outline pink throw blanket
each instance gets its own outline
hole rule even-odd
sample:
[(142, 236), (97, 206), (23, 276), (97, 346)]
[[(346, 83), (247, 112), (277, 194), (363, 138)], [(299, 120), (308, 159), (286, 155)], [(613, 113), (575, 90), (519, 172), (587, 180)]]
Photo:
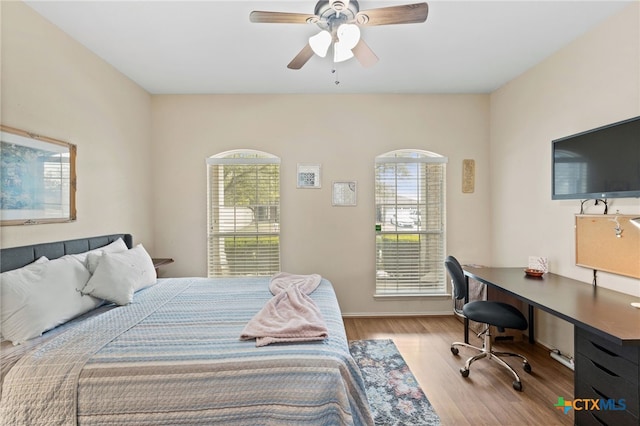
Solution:
[(295, 342), (324, 340), (329, 335), (324, 319), (315, 303), (308, 295), (316, 289), (321, 280), (321, 276), (317, 274), (307, 275), (298, 275), (282, 272), (273, 276), (268, 287), (274, 296), (265, 305), (249, 322), (245, 327), (240, 337), (241, 340), (256, 339), (256, 346), (264, 346), (272, 343), (287, 342)]

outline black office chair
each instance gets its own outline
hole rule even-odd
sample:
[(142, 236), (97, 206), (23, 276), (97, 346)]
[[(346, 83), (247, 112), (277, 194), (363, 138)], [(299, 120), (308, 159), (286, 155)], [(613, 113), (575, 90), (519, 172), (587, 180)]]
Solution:
[[(522, 391), (522, 384), (516, 371), (499, 357), (508, 356), (517, 356), (523, 360), (523, 367), (526, 372), (530, 373), (532, 369), (526, 358), (520, 354), (508, 352), (498, 352), (492, 350), (490, 330), (490, 326), (495, 326), (501, 333), (505, 328), (523, 330), (528, 328), (527, 320), (521, 312), (513, 306), (505, 303), (494, 301), (479, 300), (466, 303), (460, 308), (454, 307), (454, 312), (459, 315), (479, 323), (485, 324), (485, 328), (477, 337), (483, 336), (484, 340), (481, 348), (462, 342), (454, 342), (451, 346), (451, 352), (457, 356), (459, 352), (458, 345), (474, 349), (481, 352), (467, 360), (465, 366), (460, 369), (462, 377), (468, 377), (471, 364), (477, 360), (484, 358), (493, 359), (511, 372), (516, 379), (513, 383), (513, 387), (518, 391)], [(454, 305), (456, 300), (461, 300), (465, 298), (466, 290), (466, 281), (462, 267), (455, 257), (449, 255), (444, 262), (451, 278), (454, 296)]]

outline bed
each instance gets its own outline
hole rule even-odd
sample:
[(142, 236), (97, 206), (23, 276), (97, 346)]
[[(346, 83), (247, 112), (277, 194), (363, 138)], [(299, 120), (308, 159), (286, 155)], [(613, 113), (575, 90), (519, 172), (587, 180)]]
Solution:
[[(94, 308), (35, 337), (16, 345), (7, 339), (1, 342), (1, 424), (138, 424), (315, 425), (373, 425), (360, 371), (350, 354), (339, 307), (331, 283), (323, 278), (311, 297), (324, 317), (329, 334), (325, 340), (299, 343), (279, 343), (258, 347), (254, 340), (241, 340), (239, 336), (247, 323), (273, 297), (268, 288), (269, 278), (260, 277), (225, 279), (187, 278), (154, 279), (154, 284), (136, 290), (129, 304), (97, 303)], [(0, 250), (0, 272), (17, 274), (34, 263), (79, 256), (85, 264), (101, 248), (124, 242), (128, 251), (135, 250), (129, 233), (102, 236)], [(95, 268), (91, 279), (100, 273)]]

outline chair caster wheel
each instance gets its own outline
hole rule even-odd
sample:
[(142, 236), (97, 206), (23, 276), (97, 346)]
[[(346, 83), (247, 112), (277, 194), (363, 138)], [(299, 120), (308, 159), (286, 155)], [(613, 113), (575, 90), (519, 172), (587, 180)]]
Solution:
[(530, 364), (526, 362), (523, 364), (523, 368), (525, 372), (530, 373), (532, 372), (532, 368)]
[(451, 347), (450, 349), (453, 355), (458, 355), (459, 351), (458, 348), (454, 347)]
[(518, 391), (522, 391), (522, 383), (519, 381), (514, 381), (513, 384), (513, 388)]
[(460, 369), (460, 372), (463, 378), (464, 376), (465, 378), (469, 376), (469, 370), (463, 367), (463, 368)]

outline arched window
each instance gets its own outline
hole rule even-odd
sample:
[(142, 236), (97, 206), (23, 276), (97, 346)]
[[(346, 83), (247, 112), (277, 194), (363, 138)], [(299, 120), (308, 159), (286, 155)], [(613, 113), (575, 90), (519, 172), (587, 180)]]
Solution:
[(208, 188), (208, 277), (269, 276), (280, 271), (279, 215), (280, 183), (280, 159), (274, 155), (254, 150), (232, 150), (215, 155), (207, 158)]
[(445, 183), (447, 158), (431, 152), (419, 150), (396, 150), (377, 156), (375, 160), (376, 250), (376, 296), (391, 295), (446, 295), (446, 274), (444, 268), (445, 246)]

